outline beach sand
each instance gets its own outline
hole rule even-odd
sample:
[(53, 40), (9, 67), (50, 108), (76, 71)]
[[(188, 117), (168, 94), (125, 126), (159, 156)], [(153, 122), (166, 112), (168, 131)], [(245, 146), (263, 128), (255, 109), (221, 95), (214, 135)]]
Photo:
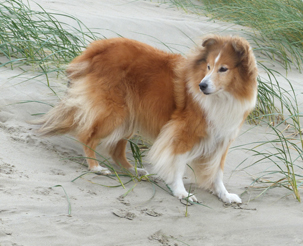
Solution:
[[(231, 150), (227, 158), (224, 179), (227, 188), (230, 192), (240, 194), (243, 201), (242, 205), (224, 205), (218, 198), (206, 191), (195, 189), (195, 195), (204, 205), (186, 206), (166, 191), (146, 181), (129, 183), (122, 187), (108, 187), (120, 185), (117, 179), (94, 174), (78, 177), (87, 171), (87, 167), (69, 159), (82, 156), (82, 146), (70, 136), (62, 136), (47, 138), (41, 138), (35, 134), (35, 128), (26, 122), (35, 118), (31, 114), (46, 112), (51, 107), (38, 103), (19, 104), (25, 101), (39, 101), (54, 104), (59, 100), (46, 85), (44, 78), (40, 77), (24, 82), (26, 78), (31, 78), (36, 74), (29, 71), (25, 75), (13, 77), (20, 74), (21, 70), (0, 67), (0, 86), (1, 90), (0, 107), (0, 242), (0, 246), (91, 245), (188, 245), (192, 246), (209, 245), (303, 245), (303, 207), (287, 189), (281, 188), (272, 189), (260, 196), (262, 189), (248, 188), (256, 177), (265, 170), (266, 165), (261, 163), (245, 170), (240, 170), (252, 162), (252, 153), (238, 148)], [(231, 34), (241, 34), (241, 28), (225, 23), (211, 21), (204, 17), (185, 12), (167, 3), (158, 3), (150, 1), (106, 0), (67, 1), (61, 0), (36, 0), (46, 11), (58, 13), (68, 13), (78, 18), (91, 29), (108, 38), (119, 35), (145, 42), (158, 48), (186, 54), (198, 38), (208, 33)], [(245, 124), (233, 146), (237, 146), (266, 138), (269, 128)], [(294, 70), (289, 76), (298, 94), (303, 92), (300, 76)], [(63, 95), (66, 88), (66, 81), (53, 79), (52, 83), (59, 95)], [(35, 3), (30, 2), (32, 9), (40, 9)], [(166, 189), (165, 185), (160, 180), (158, 185)], [(124, 182), (129, 181), (128, 177), (121, 177)], [(150, 171), (150, 165), (146, 163), (146, 168)], [(236, 167), (245, 160), (241, 167)], [(131, 189), (129, 193), (123, 197)]]

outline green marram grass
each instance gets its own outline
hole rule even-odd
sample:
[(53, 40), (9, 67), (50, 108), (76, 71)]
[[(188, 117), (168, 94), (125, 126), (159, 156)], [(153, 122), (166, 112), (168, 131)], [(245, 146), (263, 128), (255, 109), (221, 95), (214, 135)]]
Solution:
[(254, 42), (257, 47), (255, 50), (263, 53), (267, 58), (276, 60), (282, 64), (286, 70), (294, 66), (301, 71), (303, 60), (303, 4), (302, 0), (218, 0), (199, 0), (195, 1), (187, 0), (168, 0), (164, 2), (169, 2), (181, 9), (200, 15), (205, 15), (213, 19), (217, 19), (230, 22), (238, 25), (248, 27), (244, 31)]
[[(277, 168), (269, 172), (281, 174), (283, 176), (277, 180), (271, 182), (267, 189), (278, 186), (284, 187), (292, 191), (296, 198), (300, 201), (300, 194), (298, 189), (302, 184), (302, 133), (300, 122), (302, 115), (296, 99), (296, 94), (294, 90), (286, 90), (280, 87), (278, 77), (283, 75), (267, 66), (265, 61), (278, 61), (287, 70), (293, 67), (301, 69), (303, 53), (302, 34), (302, 8), (303, 2), (299, 0), (288, 1), (274, 0), (253, 1), (245, 0), (241, 1), (231, 0), (212, 1), (200, 0), (205, 5), (196, 5), (188, 0), (183, 1), (171, 0), (172, 4), (186, 11), (190, 11), (199, 14), (206, 14), (210, 17), (224, 20), (248, 27), (244, 29), (246, 34), (253, 42), (255, 51), (262, 55), (258, 62), (259, 67), (265, 71), (268, 76), (258, 78), (259, 88), (257, 108), (249, 117), (250, 122), (258, 124), (269, 124), (275, 137), (258, 143), (254, 146), (238, 146), (241, 148), (251, 150), (254, 156), (261, 157), (253, 165), (264, 162), (271, 162)], [(81, 52), (82, 48), (86, 47), (88, 43), (100, 37), (91, 31), (79, 20), (70, 15), (46, 12), (40, 5), (40, 10), (32, 10), (29, 3), (25, 4), (21, 0), (0, 1), (0, 53), (5, 60), (0, 66), (9, 66), (13, 69), (17, 67), (28, 71), (28, 66), (40, 76), (45, 76), (47, 85), (53, 90), (50, 85), (50, 74), (58, 75), (63, 72), (66, 65)], [(141, 147), (136, 140), (131, 140), (130, 144), (133, 155), (135, 166), (142, 167), (142, 158), (146, 149)], [(111, 165), (107, 159), (100, 155), (97, 159), (115, 173), (112, 178), (116, 178), (118, 185), (124, 187), (121, 177)], [(131, 177), (126, 183), (132, 181), (136, 184), (124, 194), (127, 195), (142, 178), (126, 172), (127, 177)], [(295, 134), (290, 137), (285, 135), (280, 129), (283, 124), (288, 124)], [(144, 180), (150, 181), (153, 185), (170, 192), (145, 176)], [(72, 181), (74, 181), (89, 173), (85, 173)], [(260, 177), (268, 173), (267, 169)], [(291, 88), (291, 84), (285, 77)], [(64, 22), (57, 19), (65, 20)]]
[[(96, 38), (95, 34), (88, 29), (81, 21), (71, 16), (63, 14), (51, 13), (46, 12), (41, 6), (39, 11), (32, 10), (29, 4), (24, 4), (22, 1), (14, 0), (0, 2), (0, 53), (7, 58), (7, 62), (5, 62), (0, 66), (11, 65), (11, 68), (17, 67), (21, 68), (26, 65), (30, 65), (34, 70), (45, 76), (49, 86), (49, 74), (52, 73), (58, 74), (64, 70), (64, 66), (80, 53), (82, 48), (86, 47), (88, 42)], [(67, 22), (75, 22), (78, 27), (76, 28), (66, 23), (58, 21), (56, 17), (65, 18)]]
[(302, 0), (218, 0), (198, 0), (203, 3), (208, 16), (214, 18), (223, 20), (251, 28), (250, 35), (258, 46), (258, 50), (262, 51), (269, 59), (275, 59), (284, 65), (285, 69), (289, 69), (292, 65), (302, 71), (303, 55), (303, 4)]

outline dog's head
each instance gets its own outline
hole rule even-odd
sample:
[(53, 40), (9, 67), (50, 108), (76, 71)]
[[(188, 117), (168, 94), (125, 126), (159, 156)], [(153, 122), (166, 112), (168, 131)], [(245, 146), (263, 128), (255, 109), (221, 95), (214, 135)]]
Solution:
[[(199, 76), (195, 80), (196, 86), (198, 86), (200, 91), (209, 96), (218, 94), (223, 91), (231, 93), (234, 97), (238, 98), (249, 97), (251, 90), (255, 91), (257, 83), (256, 81), (257, 71), (255, 59), (251, 48), (249, 44), (245, 39), (238, 37), (224, 37), (212, 35), (208, 35), (202, 40), (202, 45), (197, 53), (196, 53), (194, 61), (194, 69)], [(190, 77), (195, 77), (194, 75)]]

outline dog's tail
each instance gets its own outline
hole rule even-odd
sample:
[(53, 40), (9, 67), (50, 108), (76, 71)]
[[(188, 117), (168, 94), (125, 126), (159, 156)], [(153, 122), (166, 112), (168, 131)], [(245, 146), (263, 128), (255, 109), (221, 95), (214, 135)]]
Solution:
[(35, 121), (31, 121), (30, 123), (36, 125), (41, 125), (41, 126), (37, 131), (38, 134), (42, 136), (49, 136), (63, 134), (68, 133), (74, 130), (76, 126), (74, 118), (76, 109), (74, 107), (70, 107), (66, 102), (66, 100), (64, 100), (61, 102), (47, 113), (41, 118)]
[(83, 110), (84, 105), (87, 104), (87, 100), (85, 100), (86, 83), (82, 83), (81, 78), (87, 74), (87, 70), (89, 66), (89, 62), (82, 61), (83, 55), (82, 55), (74, 59), (74, 60), (68, 67), (66, 71), (69, 79), (69, 83), (68, 87), (67, 94), (58, 105), (53, 108), (48, 112), (41, 118), (34, 121), (29, 122), (30, 124), (39, 125), (41, 126), (37, 131), (38, 135), (45, 136), (59, 135), (73, 132), (73, 131), (77, 130), (79, 125), (83, 125), (83, 121), (84, 122), (88, 120), (87, 116)]

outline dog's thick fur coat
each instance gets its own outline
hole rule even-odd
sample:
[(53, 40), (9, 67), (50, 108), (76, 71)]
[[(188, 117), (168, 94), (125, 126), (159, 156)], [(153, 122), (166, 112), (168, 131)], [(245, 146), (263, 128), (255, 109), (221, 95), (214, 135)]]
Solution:
[[(155, 141), (149, 153), (148, 158), (154, 166), (154, 170), (170, 187), (176, 197), (197, 201), (196, 197), (186, 191), (182, 179), (188, 163), (198, 184), (202, 187), (210, 190), (226, 203), (234, 202), (241, 203), (241, 199), (237, 195), (228, 193), (223, 183), (223, 169), (226, 156), (230, 144), (235, 138), (243, 122), (255, 105), (257, 93), (257, 70), (254, 55), (247, 41), (239, 37), (225, 37), (210, 35), (201, 40), (203, 44), (198, 47), (186, 58), (178, 54), (167, 53), (140, 42), (124, 38), (117, 38), (93, 42), (81, 55), (74, 59), (67, 69), (67, 73), (71, 82), (65, 98), (41, 119), (39, 132), (43, 135), (73, 133), (83, 144), (90, 171), (109, 173), (107, 169), (98, 165), (94, 151), (100, 141), (117, 164), (129, 169), (134, 169), (125, 156), (126, 141), (137, 131)], [(145, 170), (139, 170), (144, 175)]]

